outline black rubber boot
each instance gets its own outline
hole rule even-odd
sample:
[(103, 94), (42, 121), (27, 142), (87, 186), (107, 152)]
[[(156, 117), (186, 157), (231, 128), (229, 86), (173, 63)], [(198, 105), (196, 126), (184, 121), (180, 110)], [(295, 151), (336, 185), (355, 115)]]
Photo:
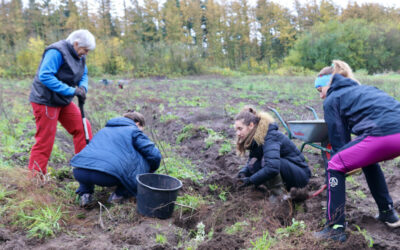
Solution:
[(276, 176), (269, 180), (265, 182), (265, 185), (268, 189), (270, 193), (269, 201), (272, 203), (274, 203), (278, 202), (280, 195), (281, 197), (284, 193), (284, 185), (280, 174), (277, 174)]

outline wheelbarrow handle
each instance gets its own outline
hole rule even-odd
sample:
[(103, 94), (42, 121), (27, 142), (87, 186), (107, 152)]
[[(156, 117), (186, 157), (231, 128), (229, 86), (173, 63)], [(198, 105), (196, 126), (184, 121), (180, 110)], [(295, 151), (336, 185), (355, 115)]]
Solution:
[(84, 129), (86, 144), (89, 144), (89, 134), (88, 132), (86, 119), (84, 111), (84, 103), (79, 100), (78, 103), (79, 101), (79, 108), (81, 113), (82, 121)]
[[(309, 195), (308, 199), (318, 196), (321, 193), (327, 188), (327, 184), (324, 184), (321, 188), (310, 195)], [(358, 169), (356, 169), (351, 171), (347, 173), (346, 172), (346, 177), (347, 177), (360, 172), (361, 170), (361, 168)]]

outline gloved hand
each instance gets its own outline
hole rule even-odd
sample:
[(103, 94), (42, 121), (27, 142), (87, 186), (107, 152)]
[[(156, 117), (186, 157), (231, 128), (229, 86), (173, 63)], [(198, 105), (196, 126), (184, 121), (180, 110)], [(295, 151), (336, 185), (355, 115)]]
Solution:
[(245, 173), (243, 172), (239, 172), (237, 176), (238, 179), (241, 179), (246, 177)]
[(243, 177), (245, 178), (241, 178), (240, 181), (244, 183), (243, 184), (239, 186), (239, 189), (243, 188), (247, 186), (251, 186), (249, 185), (253, 184), (250, 179), (249, 177)]
[(75, 96), (77, 96), (79, 101), (79, 102), (84, 103), (85, 103), (86, 96), (86, 92), (84, 88), (85, 87), (80, 86), (82, 87), (77, 87), (75, 90)]

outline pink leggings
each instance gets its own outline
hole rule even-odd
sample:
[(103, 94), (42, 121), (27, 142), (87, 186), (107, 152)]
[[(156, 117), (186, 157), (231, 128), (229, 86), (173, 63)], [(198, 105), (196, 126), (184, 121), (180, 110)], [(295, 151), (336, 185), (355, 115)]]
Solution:
[(328, 164), (328, 170), (334, 170), (346, 173), (353, 170), (358, 168), (362, 168), (385, 160), (389, 160), (395, 158), (400, 155), (400, 133), (395, 134), (377, 137), (375, 136), (368, 136), (361, 140), (357, 139), (349, 143), (347, 148), (335, 154)]

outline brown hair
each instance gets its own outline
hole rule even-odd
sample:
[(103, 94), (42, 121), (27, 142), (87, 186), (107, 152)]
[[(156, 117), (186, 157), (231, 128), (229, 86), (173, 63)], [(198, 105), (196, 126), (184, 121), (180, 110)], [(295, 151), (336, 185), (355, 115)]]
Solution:
[(257, 116), (257, 113), (255, 109), (251, 107), (245, 106), (235, 117), (235, 121), (239, 120), (243, 120), (243, 123), (247, 126), (251, 123), (253, 122), (256, 126), (259, 123), (260, 119), (261, 118)]
[(141, 113), (134, 111), (128, 111), (127, 113), (123, 114), (123, 118), (124, 117), (128, 118), (132, 120), (136, 123), (139, 123), (140, 126), (143, 127), (145, 126), (145, 121), (144, 117)]
[(351, 68), (346, 62), (339, 60), (333, 60), (332, 62), (332, 66), (325, 67), (320, 71), (318, 75), (320, 76), (332, 74), (339, 74), (347, 78), (349, 78), (355, 81), (359, 84), (360, 84), (355, 78), (353, 74), (353, 72)]
[(243, 156), (245, 154), (245, 150), (249, 148), (250, 147), (252, 142), (259, 123), (260, 122), (260, 118), (257, 114), (256, 110), (254, 108), (250, 107), (245, 107), (235, 117), (235, 121), (242, 120), (243, 120), (244, 125), (248, 126), (251, 122), (255, 125), (254, 127), (249, 133), (244, 140), (240, 141), (239, 142), (239, 138), (237, 138), (236, 149), (239, 155)]

